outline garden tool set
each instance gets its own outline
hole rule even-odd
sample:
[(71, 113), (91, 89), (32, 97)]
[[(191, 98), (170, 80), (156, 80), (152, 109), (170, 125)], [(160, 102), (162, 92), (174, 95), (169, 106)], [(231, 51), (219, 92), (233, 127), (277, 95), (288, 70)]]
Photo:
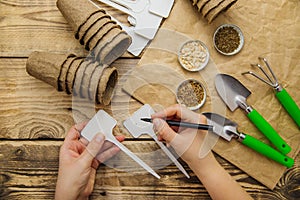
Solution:
[[(294, 165), (294, 160), (286, 155), (293, 149), (286, 143), (270, 124), (254, 108), (247, 104), (246, 99), (251, 93), (243, 84), (233, 77), (227, 74), (217, 74), (215, 80), (216, 89), (219, 95), (231, 111), (233, 111), (239, 107), (245, 111), (247, 116), (251, 121), (268, 139), (274, 146), (276, 150), (266, 144), (251, 136), (237, 131), (237, 124), (222, 116), (215, 113), (203, 113), (208, 119), (209, 124), (214, 125), (213, 132), (216, 134), (229, 141), (233, 138), (237, 138), (241, 143), (247, 146), (265, 156), (289, 168)], [(285, 89), (280, 86), (269, 64), (265, 58), (259, 57), (264, 63), (268, 69), (271, 75), (269, 75), (265, 69), (259, 64), (252, 64), (252, 66), (257, 66), (267, 78), (268, 80), (265, 79), (251, 71), (242, 73), (243, 75), (248, 74), (252, 75), (269, 85), (273, 87), (276, 92), (276, 96), (280, 102), (290, 115), (299, 127), (300, 123), (300, 111), (295, 102)]]
[(291, 149), (288, 145), (280, 136), (274, 129), (256, 110), (246, 103), (246, 99), (251, 93), (245, 86), (241, 84), (238, 80), (231, 76), (226, 74), (217, 74), (215, 81), (216, 88), (220, 96), (225, 103), (229, 108), (232, 111), (239, 107), (243, 109), (246, 112), (247, 116), (258, 129), (271, 141), (278, 150), (284, 154), (290, 153)]

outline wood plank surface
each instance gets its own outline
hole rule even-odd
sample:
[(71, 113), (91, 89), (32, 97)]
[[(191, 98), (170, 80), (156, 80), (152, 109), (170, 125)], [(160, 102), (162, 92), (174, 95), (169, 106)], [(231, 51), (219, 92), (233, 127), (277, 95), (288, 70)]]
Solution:
[[(63, 138), (65, 134), (74, 123), (72, 111), (78, 114), (77, 110), (72, 110), (72, 96), (57, 91), (52, 87), (43, 82), (28, 75), (25, 69), (26, 59), (20, 58), (0, 58), (0, 125), (0, 138), (12, 138), (16, 139), (27, 138)], [(121, 87), (127, 76), (130, 75), (130, 70), (136, 66), (138, 60), (134, 59), (118, 59), (113, 65), (118, 69), (119, 75), (119, 82), (116, 88), (116, 92), (114, 96), (112, 105), (104, 108), (100, 105), (95, 106), (89, 102), (82, 101), (80, 106), (91, 106), (96, 109), (104, 109), (110, 113), (114, 112), (114, 116), (120, 123), (129, 116), (127, 112), (132, 112), (142, 105), (135, 101), (122, 91)], [(79, 113), (87, 120), (89, 116), (85, 116), (85, 113)]]
[[(62, 53), (68, 52), (72, 52), (79, 56), (87, 55), (88, 53), (79, 42), (75, 39), (73, 31), (56, 6), (56, 0), (37, 0), (33, 1), (25, 0), (2, 0), (0, 3), (0, 56), (5, 57), (26, 57), (33, 51), (42, 51)], [(105, 8), (108, 12), (122, 22), (126, 22), (126, 15), (112, 8), (100, 3), (98, 3), (101, 7)], [(134, 57), (130, 54), (125, 52), (124, 57)]]
[[(77, 123), (75, 115), (82, 120), (89, 118), (88, 114), (74, 108), (72, 97), (56, 90), (50, 86), (28, 75), (25, 69), (26, 60), (31, 51), (46, 51), (59, 53), (72, 52), (78, 55), (83, 56), (88, 54), (74, 37), (73, 31), (56, 7), (56, 0), (0, 0), (0, 7), (0, 159), (0, 199), (53, 199), (57, 177), (59, 148), (66, 133), (73, 124)], [(98, 171), (94, 191), (90, 199), (114, 199), (158, 200), (171, 199), (210, 199), (206, 190), (186, 164), (182, 163), (192, 178), (188, 179), (173, 165), (166, 166), (170, 162), (161, 153), (158, 160), (153, 163), (153, 158), (146, 153), (154, 151), (158, 148), (152, 140), (143, 138), (133, 140), (121, 125), (122, 121), (142, 105), (122, 91), (121, 86), (139, 61), (126, 52), (122, 58), (111, 64), (119, 70), (119, 82), (111, 105), (105, 107), (100, 105), (93, 105), (83, 100), (79, 102), (81, 106), (87, 108), (91, 107), (95, 110), (104, 109), (117, 119), (121, 134), (125, 134), (127, 138), (124, 143), (128, 148), (142, 157), (151, 167), (158, 168), (157, 172), (162, 176), (160, 180), (147, 173), (137, 173), (115, 170), (119, 168), (132, 170), (138, 167), (131, 162), (122, 162), (128, 158), (122, 153), (106, 164), (111, 166), (102, 165)], [(231, 174), (254, 199), (295, 200), (300, 198), (300, 156), (298, 155), (295, 162), (295, 166), (286, 171), (274, 191), (268, 189), (222, 158), (216, 156), (221, 165)], [(105, 6), (109, 13), (115, 16), (122, 22), (126, 22), (126, 16), (112, 8)]]
[[(58, 158), (59, 148), (63, 141), (0, 141), (1, 150), (0, 157), (0, 199), (52, 199), (54, 194), (58, 167)], [(119, 171), (110, 167), (103, 165), (98, 170), (94, 191), (91, 199), (196, 199), (210, 199), (203, 186), (188, 167), (184, 163), (184, 166), (192, 177), (188, 180), (173, 164), (157, 171), (161, 176), (160, 180), (147, 173), (139, 173), (133, 174), (130, 172)], [(221, 158), (217, 156), (218, 160), (225, 168), (255, 199), (290, 200), (298, 199), (299, 195), (299, 170), (300, 155), (296, 160), (296, 167), (292, 168), (286, 172), (273, 192), (261, 185), (238, 169), (231, 165)], [(145, 141), (125, 141), (124, 143), (128, 148), (134, 152), (145, 152), (158, 147), (151, 141), (143, 140)], [(114, 165), (118, 168), (125, 167), (128, 163), (121, 162)], [(143, 158), (147, 164), (152, 161), (147, 156)], [(124, 155), (119, 155), (118, 160), (123, 160)]]

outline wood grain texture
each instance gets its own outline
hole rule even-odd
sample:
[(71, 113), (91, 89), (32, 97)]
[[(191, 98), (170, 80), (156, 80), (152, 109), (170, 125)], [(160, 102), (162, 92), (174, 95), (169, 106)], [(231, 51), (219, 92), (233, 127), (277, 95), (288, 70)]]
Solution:
[[(28, 139), (29, 138), (63, 138), (65, 134), (74, 123), (73, 115), (80, 115), (84, 122), (93, 115), (87, 116), (83, 111), (73, 108), (72, 97), (62, 92), (58, 92), (52, 87), (43, 82), (36, 79), (28, 75), (25, 70), (26, 58), (0, 58), (0, 138)], [(121, 86), (126, 79), (126, 76), (130, 75), (130, 70), (136, 66), (138, 60), (132, 59), (120, 59), (112, 64), (118, 69), (119, 75), (119, 82), (116, 88), (116, 92), (114, 96), (112, 105), (105, 107), (98, 105), (91, 104), (89, 101), (83, 100), (79, 103), (81, 107), (90, 107), (94, 110), (104, 109), (114, 116), (120, 123), (124, 120), (135, 110), (141, 105), (132, 99), (125, 93), (121, 90)], [(124, 133), (127, 131), (120, 130)]]
[[(71, 52), (81, 56), (87, 55), (88, 53), (84, 48), (75, 38), (73, 31), (56, 6), (56, 0), (37, 0), (33, 1), (23, 0), (2, 0), (0, 3), (0, 56), (5, 57), (27, 57), (33, 50), (62, 53), (67, 53)], [(125, 22), (127, 16), (118, 11), (103, 4), (98, 4), (109, 12), (108, 13)], [(125, 52), (124, 57), (134, 57), (130, 54)]]
[[(1, 141), (0, 144), (1, 151), (0, 156), (0, 199), (52, 199), (54, 194), (58, 167), (58, 158), (59, 148), (63, 141), (28, 141)], [(188, 167), (184, 164), (185, 168), (192, 177), (188, 180), (173, 164), (157, 171), (161, 176), (160, 180), (147, 173), (140, 173), (134, 174), (115, 170), (102, 164), (98, 171), (94, 190), (91, 199), (179, 199), (210, 199), (205, 189)], [(287, 171), (273, 192), (258, 183), (250, 177), (221, 158), (216, 156), (218, 160), (231, 175), (256, 199), (289, 200), (294, 200), (298, 199), (300, 193), (299, 186), (300, 176), (299, 171), (300, 155), (296, 160), (296, 166)], [(156, 146), (152, 141), (125, 141), (124, 144), (134, 152), (146, 152), (151, 150), (155, 150)], [(145, 162), (152, 162), (149, 158), (145, 157)], [(119, 165), (126, 165), (126, 163), (119, 163)], [(119, 155), (119, 159), (125, 155)]]
[[(75, 109), (72, 104), (72, 97), (58, 91), (50, 86), (28, 75), (25, 70), (26, 57), (33, 51), (46, 51), (60, 53), (74, 53), (80, 56), (88, 54), (74, 37), (73, 31), (56, 7), (56, 0), (0, 0), (0, 7), (0, 143), (0, 199), (53, 199), (57, 177), (59, 148), (66, 133), (75, 122), (74, 115), (78, 116), (81, 120), (89, 118), (88, 113), (82, 112), (82, 109)], [(142, 159), (154, 167), (162, 168), (156, 171), (163, 177), (159, 180), (147, 173), (134, 174), (116, 170), (103, 164), (98, 171), (94, 191), (90, 199), (109, 200), (128, 199), (145, 200), (184, 199), (182, 200), (202, 199), (206, 200), (211, 199), (203, 186), (188, 167), (181, 162), (192, 178), (188, 179), (173, 165), (165, 166), (168, 161), (159, 151), (154, 162), (152, 156), (147, 153), (158, 149), (156, 145), (151, 139), (130, 139), (127, 131), (120, 125), (123, 121), (142, 105), (123, 92), (121, 88), (126, 79), (139, 61), (138, 59), (126, 59), (133, 57), (127, 53), (111, 65), (118, 69), (120, 79), (111, 105), (104, 107), (100, 105), (95, 105), (83, 100), (77, 103), (84, 108), (104, 109), (117, 119), (121, 134), (126, 135), (127, 139), (124, 143), (129, 149), (143, 157)], [(221, 165), (231, 174), (254, 199), (289, 200), (300, 199), (300, 156), (298, 155), (294, 167), (286, 171), (274, 191), (268, 189), (228, 162), (220, 157), (216, 156)], [(108, 165), (132, 171), (137, 166), (123, 160), (129, 159), (121, 153), (107, 164)], [(126, 22), (126, 16), (109, 7), (99, 4), (122, 22)]]

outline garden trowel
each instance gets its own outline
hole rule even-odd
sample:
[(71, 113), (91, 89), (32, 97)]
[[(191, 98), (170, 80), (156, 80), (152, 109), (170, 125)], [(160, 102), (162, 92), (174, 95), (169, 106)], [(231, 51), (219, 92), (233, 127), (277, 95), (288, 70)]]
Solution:
[(237, 131), (237, 124), (234, 122), (220, 115), (215, 113), (211, 113), (207, 112), (208, 113), (201, 113), (207, 117), (208, 124), (213, 125), (213, 132), (229, 142), (232, 138), (236, 138), (240, 142), (246, 146), (263, 155), (289, 168), (293, 166), (294, 162), (295, 161), (291, 158), (282, 154), (266, 144), (259, 140), (251, 136)]

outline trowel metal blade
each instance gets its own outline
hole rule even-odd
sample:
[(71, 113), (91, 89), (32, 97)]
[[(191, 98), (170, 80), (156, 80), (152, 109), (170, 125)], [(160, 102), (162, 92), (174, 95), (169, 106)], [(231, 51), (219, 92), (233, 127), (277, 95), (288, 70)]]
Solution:
[(251, 93), (245, 86), (232, 76), (225, 74), (217, 74), (215, 78), (215, 83), (216, 89), (219, 95), (229, 108), (232, 112), (233, 111), (242, 104), (246, 106), (246, 99)]
[(224, 139), (228, 141), (230, 141), (234, 135), (238, 135), (237, 130), (237, 124), (234, 122), (220, 115), (215, 113), (205, 112), (206, 113), (201, 113), (207, 118), (208, 124), (213, 125), (213, 132), (218, 135), (222, 137)]

